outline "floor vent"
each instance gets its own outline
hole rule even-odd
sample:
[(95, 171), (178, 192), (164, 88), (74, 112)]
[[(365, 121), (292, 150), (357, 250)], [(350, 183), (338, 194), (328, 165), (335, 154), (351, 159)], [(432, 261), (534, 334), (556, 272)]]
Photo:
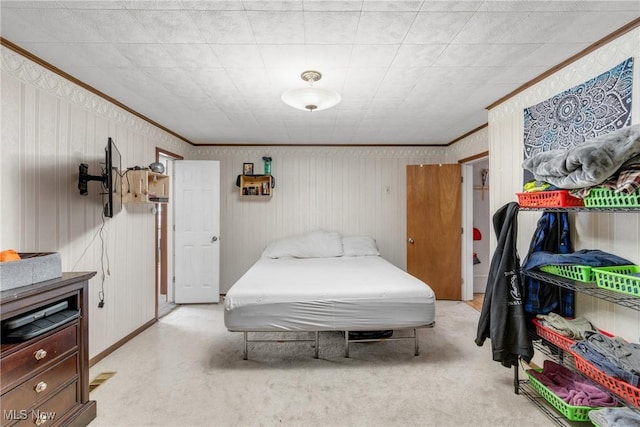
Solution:
[(89, 385), (89, 391), (91, 392), (93, 391), (99, 386), (105, 382), (110, 378), (116, 374), (116, 372), (105, 372), (101, 373), (92, 380)]

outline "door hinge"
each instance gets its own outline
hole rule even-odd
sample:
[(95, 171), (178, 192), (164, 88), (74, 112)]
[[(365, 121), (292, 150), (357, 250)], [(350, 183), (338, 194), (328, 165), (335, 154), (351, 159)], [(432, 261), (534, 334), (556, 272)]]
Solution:
[(464, 228), (461, 228), (461, 233), (463, 236), (464, 232)]
[(461, 183), (464, 183), (464, 178), (465, 177), (461, 176)]
[(175, 285), (175, 276), (174, 277), (173, 275), (172, 280)]

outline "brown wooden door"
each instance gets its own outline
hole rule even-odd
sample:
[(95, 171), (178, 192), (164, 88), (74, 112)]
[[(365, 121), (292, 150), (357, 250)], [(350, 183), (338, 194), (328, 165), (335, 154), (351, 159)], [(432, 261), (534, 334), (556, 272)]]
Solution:
[(462, 280), (461, 267), (461, 168), (459, 164), (443, 164), (439, 165), (407, 165), (407, 271), (429, 285), (434, 291), (437, 299), (446, 300), (460, 300)]

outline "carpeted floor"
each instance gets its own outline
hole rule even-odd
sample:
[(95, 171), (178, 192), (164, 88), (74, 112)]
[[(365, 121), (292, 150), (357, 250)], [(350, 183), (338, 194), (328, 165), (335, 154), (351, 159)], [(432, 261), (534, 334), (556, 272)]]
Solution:
[(464, 302), (437, 301), (436, 328), (420, 330), (420, 356), (413, 356), (413, 341), (352, 344), (349, 359), (343, 357), (343, 343), (341, 333), (320, 333), (320, 359), (314, 359), (311, 344), (252, 344), (249, 350), (249, 361), (242, 360), (242, 334), (228, 332), (223, 325), (223, 304), (182, 306), (168, 314), (157, 323), (91, 368), (91, 379), (103, 372), (117, 373), (90, 393), (90, 397), (98, 402), (98, 416), (90, 426), (350, 426), (406, 427), (411, 426), (547, 426), (556, 425), (524, 397), (513, 393), (512, 371), (491, 360), (491, 345), (488, 340), (483, 347), (476, 347), (474, 340), (479, 313)]
[(472, 300), (468, 301), (465, 302), (479, 312), (483, 309), (482, 308), (484, 301), (484, 293), (474, 293), (473, 298)]

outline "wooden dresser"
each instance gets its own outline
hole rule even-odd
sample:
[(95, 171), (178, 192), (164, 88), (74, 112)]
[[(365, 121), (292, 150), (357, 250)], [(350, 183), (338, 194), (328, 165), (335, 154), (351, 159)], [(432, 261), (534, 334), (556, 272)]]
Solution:
[(22, 342), (0, 344), (0, 360), (1, 426), (86, 426), (96, 417), (96, 402), (89, 400), (88, 306), (88, 281), (96, 272), (77, 273), (63, 273), (61, 278), (0, 292), (0, 320), (6, 320), (61, 301), (67, 301), (70, 309), (79, 310), (80, 316), (46, 333)]

